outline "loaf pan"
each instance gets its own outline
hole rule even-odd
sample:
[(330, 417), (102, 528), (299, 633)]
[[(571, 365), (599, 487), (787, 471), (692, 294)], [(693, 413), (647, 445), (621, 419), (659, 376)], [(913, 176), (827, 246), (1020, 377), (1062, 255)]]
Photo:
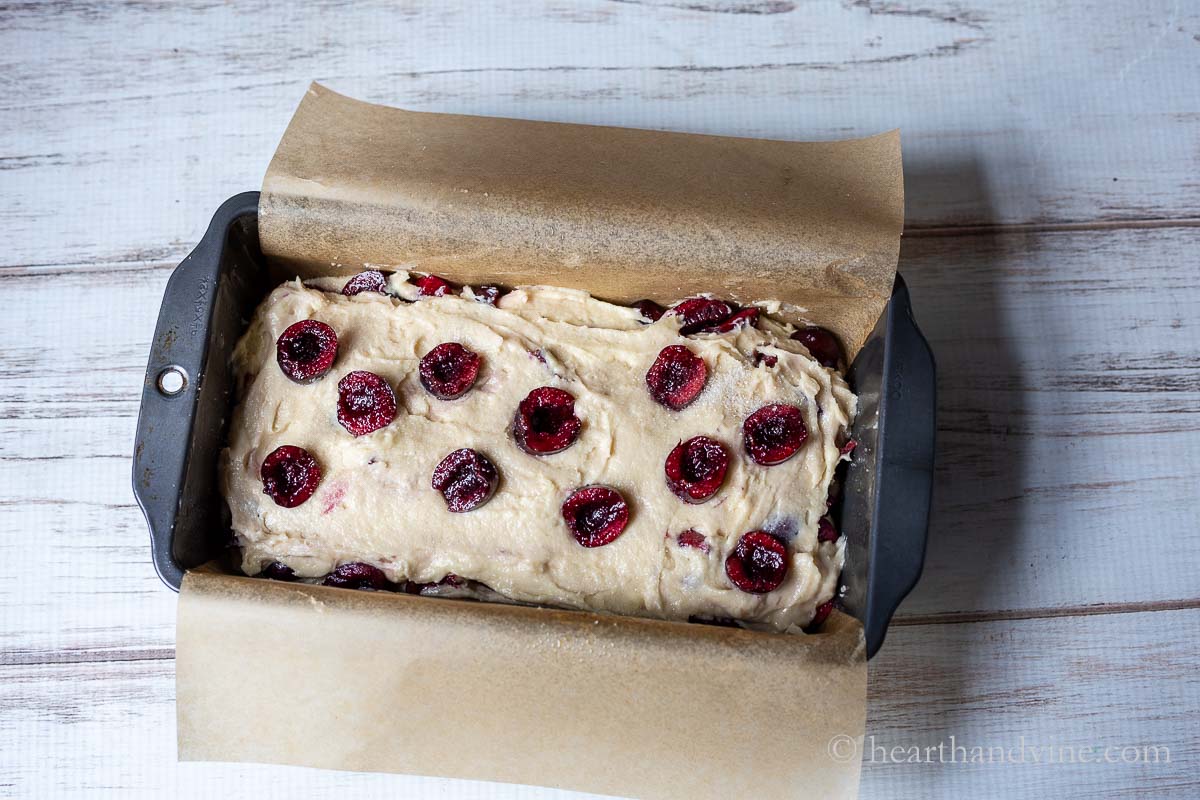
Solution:
[[(184, 572), (219, 557), (231, 539), (227, 510), (219, 490), (217, 464), (235, 397), (230, 355), (256, 307), (287, 275), (273, 273), (259, 247), (257, 232), (257, 191), (234, 195), (219, 208), (202, 240), (174, 271), (165, 290), (145, 376), (133, 460), (133, 490), (149, 526), (154, 565), (164, 584), (178, 591)], [(842, 608), (863, 622), (868, 656), (878, 651), (894, 611), (919, 578), (923, 564), (932, 485), (935, 426), (935, 368), (932, 354), (913, 319), (907, 288), (898, 275), (889, 304), (849, 370), (848, 378), (861, 403), (851, 436), (858, 443), (846, 473), (841, 502), (833, 510), (848, 541)]]

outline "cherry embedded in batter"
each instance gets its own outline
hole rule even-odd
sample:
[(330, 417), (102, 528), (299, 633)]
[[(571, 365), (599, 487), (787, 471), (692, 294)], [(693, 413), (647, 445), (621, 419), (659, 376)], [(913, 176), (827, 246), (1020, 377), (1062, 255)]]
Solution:
[(463, 448), (450, 453), (434, 469), (432, 477), (432, 487), (443, 495), (449, 511), (455, 513), (467, 512), (482, 506), (494, 495), (498, 482), (498, 473), (494, 466), (486, 457), (474, 450)]
[(340, 565), (325, 577), (322, 584), (328, 586), (361, 590), (381, 590), (386, 588), (388, 584), (385, 574), (379, 569), (369, 564), (358, 562)]
[(826, 517), (821, 517), (818, 523), (818, 542), (834, 542), (839, 538), (839, 534), (831, 520)]
[(765, 467), (782, 463), (796, 454), (807, 438), (808, 432), (800, 409), (795, 406), (783, 404), (772, 404), (758, 409), (746, 419), (743, 425), (744, 442), (746, 451), (755, 462)]
[(701, 332), (711, 332), (717, 325), (726, 320), (734, 314), (734, 309), (730, 304), (723, 301), (707, 298), (692, 298), (681, 302), (671, 309), (670, 314), (682, 316), (681, 335), (688, 335)]
[(677, 542), (680, 547), (686, 547), (698, 549), (706, 553), (710, 551), (710, 547), (708, 544), (704, 535), (693, 529), (688, 529), (677, 535)]
[(409, 594), (418, 595), (423, 594), (425, 590), (431, 590), (443, 586), (448, 586), (454, 588), (464, 588), (467, 584), (466, 580), (452, 573), (448, 573), (442, 580), (435, 582), (418, 583), (413, 581), (407, 581), (403, 587), (403, 592)]
[(498, 301), (506, 292), (502, 287), (495, 285), (481, 285), (472, 289), (476, 301), (487, 305), (496, 306)]
[(263, 462), (260, 472), (264, 493), (271, 497), (277, 505), (286, 508), (293, 508), (303, 503), (313, 495), (321, 480), (321, 470), (315, 458), (300, 446), (283, 445), (271, 452)]
[(643, 317), (652, 322), (657, 322), (666, 313), (666, 309), (658, 303), (648, 299), (643, 299), (633, 303), (632, 306), (640, 311)]
[(708, 371), (704, 361), (683, 345), (672, 345), (662, 349), (646, 374), (646, 382), (652, 398), (662, 406), (678, 412), (693, 402), (705, 387)]
[(830, 615), (834, 607), (834, 601), (830, 600), (818, 606), (811, 621), (804, 629), (806, 633), (816, 633)]
[(757, 326), (759, 317), (761, 312), (759, 308), (751, 307), (737, 312), (726, 320), (716, 325), (713, 332), (724, 334), (731, 332), (739, 328), (748, 326), (753, 327)]
[(532, 390), (519, 405), (514, 417), (513, 428), (514, 438), (521, 449), (532, 455), (548, 455), (564, 450), (576, 441), (582, 426), (581, 420), (574, 413), (574, 396), (564, 390), (552, 387), (542, 387)]
[(437, 345), (422, 358), (419, 364), (419, 377), (424, 388), (436, 397), (443, 400), (453, 400), (465, 395), (473, 386), (478, 376), (481, 363), (480, 356), (457, 342), (448, 342)]
[(355, 371), (347, 374), (339, 381), (337, 415), (339, 423), (354, 436), (363, 436), (390, 424), (396, 416), (397, 406), (395, 395), (390, 385), (379, 375), (365, 371)]
[(628, 521), (629, 515), (628, 506), (621, 494), (614, 489), (604, 486), (588, 486), (577, 490), (563, 503), (561, 511), (568, 528), (576, 540), (584, 547), (593, 548), (609, 544), (621, 535)]
[(352, 277), (345, 285), (342, 290), (342, 294), (346, 296), (354, 296), (363, 292), (373, 292), (386, 294), (386, 277), (382, 272), (375, 270), (368, 270), (359, 273)]
[(775, 367), (778, 361), (778, 357), (774, 355), (763, 353), (760, 351), (756, 350), (753, 355), (753, 364), (755, 367), (762, 366), (769, 368)]
[(813, 358), (826, 367), (836, 369), (844, 362), (844, 355), (840, 342), (829, 330), (815, 326), (811, 326), (795, 331), (790, 338), (800, 342), (808, 349)]
[(272, 580), (288, 582), (296, 580), (295, 572), (288, 566), (278, 561), (272, 562), (262, 569), (260, 576)]
[(412, 279), (412, 283), (419, 288), (419, 296), (424, 297), (441, 297), (453, 291), (454, 285), (448, 281), (436, 275), (424, 275)]
[(296, 383), (307, 383), (319, 379), (330, 369), (337, 355), (338, 341), (336, 333), (328, 324), (315, 320), (301, 320), (288, 327), (277, 340), (277, 363), (285, 376)]
[(727, 576), (735, 587), (744, 592), (756, 594), (765, 594), (779, 587), (788, 573), (788, 556), (785, 544), (764, 531), (758, 530), (743, 534), (726, 560), (725, 567)]
[(712, 497), (724, 482), (729, 462), (728, 453), (720, 442), (705, 436), (697, 436), (679, 444), (669, 454), (665, 463), (666, 480), (669, 488), (679, 498), (690, 503), (701, 503)]

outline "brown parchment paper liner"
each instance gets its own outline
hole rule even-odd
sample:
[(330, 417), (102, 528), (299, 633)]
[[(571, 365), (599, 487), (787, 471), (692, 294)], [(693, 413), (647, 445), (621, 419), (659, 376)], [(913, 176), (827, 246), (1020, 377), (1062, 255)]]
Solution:
[[(203, 572), (188, 573), (181, 590), (177, 634), (177, 710), (181, 760), (250, 761), (512, 781), (641, 798), (856, 797), (859, 777), (858, 750), (865, 726), (866, 652), (858, 621), (836, 614), (821, 635), (785, 635), (555, 610), (330, 589)], [(456, 281), (575, 286), (616, 302), (649, 297), (665, 304), (703, 291), (739, 301), (781, 300), (784, 312), (836, 330), (852, 355), (866, 338), (891, 294), (902, 226), (902, 181), (898, 133), (830, 144), (783, 142), (410, 112), (356, 102), (314, 84), (300, 105), (268, 169), (258, 210), (261, 245), (284, 277), (347, 274), (365, 265), (435, 272)]]
[(858, 754), (837, 737), (861, 738), (866, 713), (862, 629), (847, 616), (833, 617), (832, 632), (811, 636), (769, 635), (734, 629), (384, 593), (358, 592), (191, 571), (185, 577), (179, 604), (176, 667), (179, 752), (182, 760), (267, 762), (353, 770), (386, 771), (535, 784), (640, 798), (837, 798), (857, 795)]
[(891, 293), (903, 220), (903, 184), (898, 131), (841, 142), (804, 143), (405, 111), (356, 101), (312, 84), (286, 131), (264, 178), (259, 208), (260, 239), (264, 253), (300, 277), (352, 272), (367, 264), (432, 272), (463, 283), (545, 284), (584, 289), (607, 300), (629, 302), (648, 297), (664, 304), (705, 291), (740, 301), (779, 300), (791, 307), (784, 315), (800, 317), (838, 332), (852, 356), (872, 329)]

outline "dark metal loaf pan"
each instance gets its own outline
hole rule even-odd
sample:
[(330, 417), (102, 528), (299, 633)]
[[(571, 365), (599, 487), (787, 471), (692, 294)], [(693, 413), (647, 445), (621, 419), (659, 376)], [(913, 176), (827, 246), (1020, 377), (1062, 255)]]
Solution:
[[(145, 379), (135, 444), (133, 488), (150, 528), (154, 563), (163, 582), (177, 591), (184, 572), (216, 558), (229, 540), (227, 514), (217, 483), (217, 464), (235, 394), (229, 357), (255, 308), (286, 275), (272, 274), (259, 247), (257, 233), (257, 192), (233, 196), (218, 209), (204, 238), (169, 278), (158, 320)], [(934, 457), (935, 374), (932, 354), (913, 320), (906, 285), (898, 277), (891, 301), (850, 370), (849, 379), (861, 401), (852, 436), (859, 442), (848, 470), (840, 510), (840, 528), (848, 537), (843, 608), (864, 623), (868, 653), (873, 655), (880, 646), (894, 610), (919, 579), (924, 557)], [(168, 371), (184, 377), (184, 387), (172, 394), (170, 382)]]

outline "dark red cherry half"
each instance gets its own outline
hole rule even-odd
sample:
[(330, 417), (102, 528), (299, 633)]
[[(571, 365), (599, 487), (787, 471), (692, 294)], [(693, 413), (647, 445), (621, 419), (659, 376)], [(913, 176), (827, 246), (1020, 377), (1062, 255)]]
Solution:
[(666, 313), (666, 309), (658, 303), (648, 299), (643, 299), (633, 303), (632, 306), (640, 311), (643, 317), (650, 322), (656, 322)]
[(296, 576), (294, 570), (281, 562), (277, 561), (272, 562), (262, 569), (260, 576), (266, 578), (273, 580), (287, 582), (296, 580)]
[(706, 436), (697, 436), (679, 444), (669, 454), (665, 463), (665, 473), (668, 486), (677, 497), (689, 503), (700, 503), (712, 497), (724, 482), (729, 462), (729, 455), (721, 443)]
[(374, 373), (366, 371), (354, 371), (343, 377), (338, 385), (339, 396), (337, 410), (338, 421), (346, 430), (355, 436), (363, 436), (390, 424), (396, 416), (397, 406), (394, 392), (386, 380)]
[(844, 353), (840, 343), (834, 334), (823, 328), (812, 326), (796, 330), (790, 338), (800, 342), (808, 349), (813, 358), (826, 367), (836, 369), (844, 362)]
[(682, 324), (679, 332), (683, 335), (690, 335), (696, 333), (713, 331), (718, 324), (728, 319), (734, 312), (733, 306), (723, 301), (701, 297), (682, 301), (670, 310), (670, 314), (682, 317)]
[(453, 400), (465, 395), (473, 386), (479, 374), (481, 359), (479, 355), (460, 344), (455, 342), (447, 342), (438, 345), (428, 352), (419, 362), (419, 377), (424, 388), (436, 397), (443, 400)]
[(568, 528), (576, 540), (584, 547), (593, 548), (609, 544), (621, 535), (628, 521), (629, 515), (628, 506), (621, 494), (612, 488), (601, 486), (588, 486), (577, 490), (563, 503), (561, 511)]
[(304, 449), (296, 446), (283, 445), (268, 455), (262, 464), (260, 473), (264, 493), (273, 499), (276, 504), (285, 508), (293, 508), (303, 503), (312, 496), (320, 482), (322, 475), (319, 465), (315, 458)]
[(707, 381), (708, 371), (704, 361), (682, 345), (672, 345), (662, 349), (646, 374), (646, 381), (651, 397), (666, 408), (677, 411), (681, 410), (690, 404), (699, 396)]
[(301, 320), (288, 327), (277, 340), (277, 363), (285, 376), (297, 383), (307, 383), (317, 380), (325, 374), (333, 364), (338, 350), (338, 336), (328, 324), (315, 320)]
[(496, 306), (498, 301), (506, 292), (505, 288), (495, 285), (481, 285), (472, 289), (473, 294), (476, 301), (487, 305)]
[(735, 587), (747, 593), (762, 594), (772, 591), (781, 585), (788, 572), (788, 555), (785, 545), (779, 540), (764, 531), (750, 531), (742, 536), (727, 558), (725, 566), (727, 576)]
[(410, 280), (419, 290), (419, 296), (424, 297), (440, 297), (454, 291), (454, 284), (436, 275), (423, 275)]
[(805, 442), (808, 434), (801, 410), (795, 406), (783, 404), (772, 404), (758, 409), (745, 420), (743, 426), (745, 450), (755, 462), (764, 466), (778, 465), (794, 456)]
[(761, 310), (755, 307), (750, 307), (737, 312), (726, 320), (718, 324), (714, 328), (714, 332), (723, 334), (731, 332), (739, 328), (748, 326), (753, 327), (757, 326)]
[(581, 421), (574, 413), (574, 396), (564, 390), (552, 387), (541, 387), (531, 391), (519, 405), (514, 417), (513, 428), (514, 438), (521, 449), (532, 455), (546, 455), (562, 451), (574, 443), (579, 435), (582, 425)]
[(352, 277), (345, 285), (342, 290), (342, 294), (346, 296), (353, 296), (365, 292), (372, 292), (386, 294), (386, 277), (382, 272), (375, 270), (368, 270), (359, 273)]
[(455, 513), (467, 512), (482, 506), (494, 495), (498, 482), (498, 473), (495, 467), (485, 456), (470, 448), (463, 448), (448, 454), (435, 468), (432, 475), (432, 487), (443, 495), (449, 511)]
[(818, 606), (811, 621), (804, 629), (806, 633), (813, 633), (818, 632), (821, 627), (833, 611), (835, 603), (832, 599)]
[(322, 585), (362, 590), (381, 590), (386, 588), (388, 584), (385, 574), (379, 569), (369, 564), (358, 562), (340, 565), (323, 580)]

